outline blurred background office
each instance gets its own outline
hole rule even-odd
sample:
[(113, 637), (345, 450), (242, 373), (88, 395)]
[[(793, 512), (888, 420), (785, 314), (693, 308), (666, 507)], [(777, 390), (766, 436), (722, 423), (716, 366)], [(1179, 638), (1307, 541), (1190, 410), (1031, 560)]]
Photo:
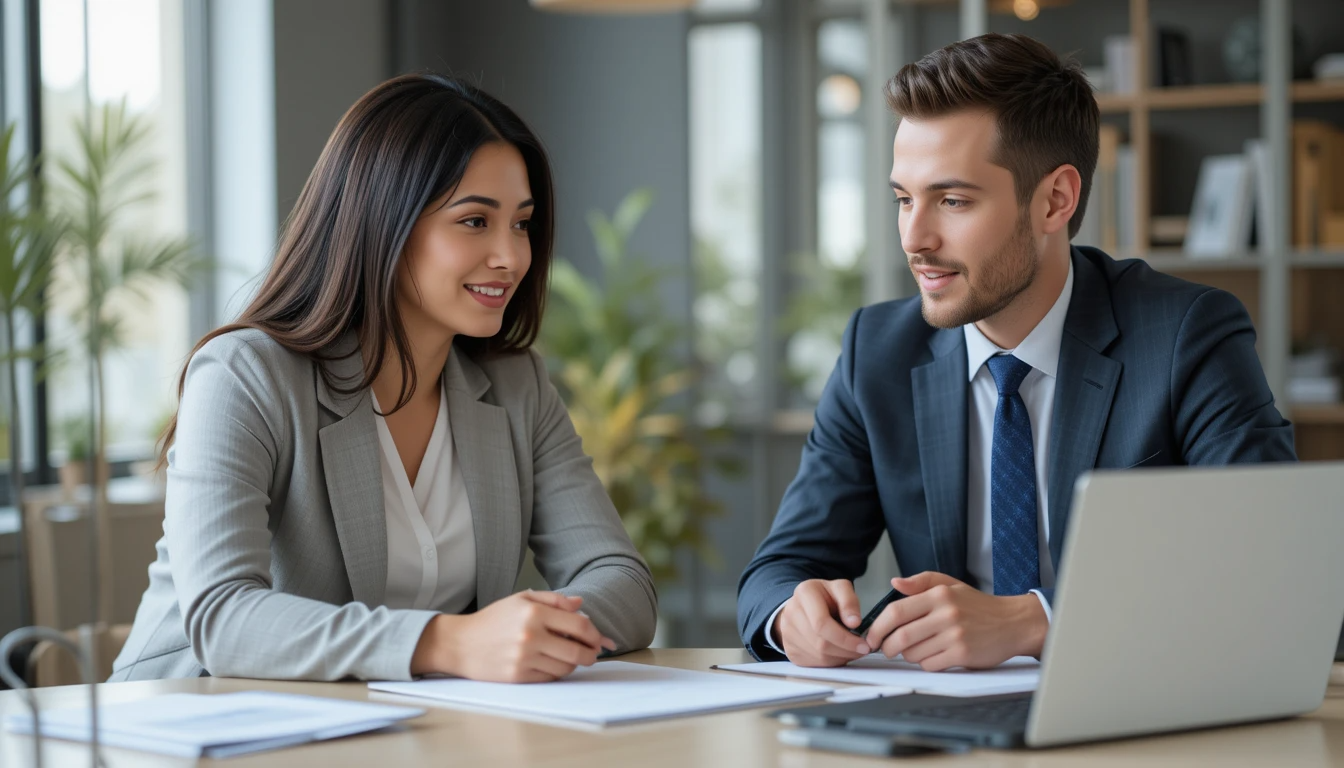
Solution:
[[(1344, 458), (1338, 353), (1344, 346), (1344, 9), (1337, 0), (226, 0), (0, 0), (0, 118), (13, 128), (10, 159), (42, 157), (40, 185), (23, 176), (9, 194), (10, 208), (67, 216), (37, 298), (13, 314), (3, 391), (0, 451), (0, 633), (29, 622), (64, 628), (101, 620), (109, 644), (133, 615), (162, 522), (162, 477), (154, 474), (155, 439), (176, 404), (176, 376), (194, 341), (241, 309), (272, 254), (276, 235), (337, 119), (368, 88), (397, 73), (428, 68), (473, 79), (517, 110), (548, 143), (558, 180), (558, 269), (542, 347), (599, 471), (660, 580), (662, 645), (735, 647), (735, 580), (767, 529), (796, 464), (849, 313), (862, 304), (912, 294), (887, 181), (894, 123), (882, 100), (882, 83), (902, 65), (957, 39), (989, 31), (1026, 33), (1083, 62), (1103, 111), (1102, 152), (1085, 227), (1076, 240), (1236, 293), (1256, 320), (1262, 361), (1280, 405), (1296, 423), (1303, 459)], [(896, 565), (879, 547), (863, 589), (880, 589)], [(15, 504), (11, 466), (22, 466), (24, 504)], [(12, 426), (18, 427), (18, 462), (10, 461)]]

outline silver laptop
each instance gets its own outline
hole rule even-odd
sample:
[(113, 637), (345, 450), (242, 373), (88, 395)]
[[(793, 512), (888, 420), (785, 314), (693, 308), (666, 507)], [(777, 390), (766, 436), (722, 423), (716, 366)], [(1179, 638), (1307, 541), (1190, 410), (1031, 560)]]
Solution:
[(1322, 703), (1344, 615), (1344, 462), (1088, 473), (1078, 480), (1039, 686), (1036, 694), (964, 698), (913, 695), (788, 711), (797, 722), (994, 746), (1046, 746), (1289, 717), (1313, 711)]

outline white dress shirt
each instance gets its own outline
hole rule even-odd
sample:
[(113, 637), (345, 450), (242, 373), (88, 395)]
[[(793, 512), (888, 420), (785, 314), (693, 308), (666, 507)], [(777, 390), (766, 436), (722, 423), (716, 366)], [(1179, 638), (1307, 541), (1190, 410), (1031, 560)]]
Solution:
[[(437, 417), (413, 487), (410, 482), (384, 417), (374, 414), (380, 443), (385, 515), (387, 523), (388, 565), (385, 605), (391, 608), (430, 610), (458, 614), (469, 606), (476, 595), (476, 559), (474, 529), (470, 505), (451, 437), (445, 390), (442, 386)], [(373, 398), (376, 411), (383, 410)]]
[[(1037, 492), (1039, 572), (1043, 588), (1053, 587), (1055, 575), (1049, 549), (1048, 510), (1048, 451), (1058, 364), (1064, 326), (1072, 294), (1073, 273), (1071, 259), (1067, 278), (1060, 295), (1046, 315), (1014, 350), (1005, 350), (995, 346), (973, 323), (964, 326), (970, 388), (968, 411), (967, 568), (982, 591), (993, 595), (992, 525), (990, 485), (993, 427), (999, 397), (997, 385), (985, 362), (992, 356), (1010, 353), (1032, 367), (1018, 388), (1031, 420)], [(1050, 606), (1041, 593), (1035, 590), (1048, 619), (1052, 619)]]
[[(1048, 589), (1054, 585), (1054, 572), (1049, 550), (1048, 510), (1048, 446), (1058, 363), (1064, 326), (1071, 298), (1074, 274), (1070, 260), (1067, 278), (1060, 295), (1042, 320), (1014, 350), (1005, 350), (994, 345), (973, 323), (964, 325), (970, 392), (968, 408), (967, 568), (982, 591), (993, 595), (992, 531), (990, 486), (993, 426), (999, 391), (986, 362), (993, 355), (1010, 353), (1033, 368), (1022, 381), (1019, 392), (1027, 408), (1031, 423), (1038, 498), (1038, 538), (1041, 586)], [(785, 652), (773, 642), (773, 626), (782, 608), (782, 603), (771, 615), (765, 627), (766, 643), (777, 652)], [(1033, 590), (1039, 599), (1049, 621), (1053, 618), (1050, 606), (1039, 590)]]

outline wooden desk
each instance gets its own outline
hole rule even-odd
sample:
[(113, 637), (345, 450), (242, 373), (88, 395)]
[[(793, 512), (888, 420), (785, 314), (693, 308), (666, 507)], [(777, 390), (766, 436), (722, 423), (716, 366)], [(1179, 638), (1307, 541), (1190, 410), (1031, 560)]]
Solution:
[[(583, 768), (638, 766), (642, 768), (697, 768), (701, 766), (795, 768), (895, 765), (872, 759), (781, 747), (774, 736), (780, 726), (754, 709), (613, 728), (592, 733), (425, 705), (429, 711), (402, 733), (361, 736), (223, 761), (238, 768), (268, 766), (338, 768), (345, 766), (396, 768), (407, 766), (483, 766), (497, 768), (525, 765)], [(978, 751), (958, 757), (932, 756), (914, 761), (945, 766), (1015, 767), (1160, 765), (1165, 766), (1332, 766), (1344, 763), (1344, 698), (1327, 698), (1323, 707), (1308, 716), (1287, 721), (1035, 752)], [(201, 679), (110, 684), (99, 689), (103, 702), (128, 701), (162, 693), (187, 691), (213, 693), (260, 689), (364, 700), (368, 691), (362, 683), (294, 683), (233, 679)], [(625, 656), (625, 660), (682, 668), (705, 669), (711, 664), (748, 662), (745, 652), (733, 649), (646, 650)], [(108, 768), (182, 766), (191, 761), (117, 749), (105, 749)], [(83, 768), (89, 764), (85, 745), (48, 741), (44, 761), (51, 768)], [(31, 766), (31, 740), (0, 732), (0, 767)], [(83, 705), (86, 693), (79, 687), (41, 689), (39, 696), (47, 706)], [(17, 692), (0, 692), (0, 716), (23, 706)]]

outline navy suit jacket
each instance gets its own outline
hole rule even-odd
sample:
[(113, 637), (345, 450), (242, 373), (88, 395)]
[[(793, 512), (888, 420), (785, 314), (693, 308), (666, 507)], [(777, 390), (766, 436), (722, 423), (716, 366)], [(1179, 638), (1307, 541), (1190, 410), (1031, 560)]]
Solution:
[[(866, 306), (854, 314), (845, 332), (841, 355), (821, 397), (796, 477), (787, 490), (772, 528), (739, 580), (738, 627), (746, 647), (762, 661), (783, 658), (765, 643), (764, 627), (771, 614), (804, 579), (854, 579), (864, 573), (869, 555), (885, 530), (903, 575), (933, 570), (975, 584), (967, 569), (967, 446), (969, 381), (963, 329), (936, 329), (923, 320), (919, 297)], [(1141, 260), (1116, 261), (1093, 247), (1073, 247), (1074, 286), (1061, 344), (1049, 444), (1048, 501), (1050, 556), (1058, 573), (1076, 478), (1088, 469), (1295, 461), (1292, 427), (1277, 411), (1255, 350), (1255, 332), (1246, 310), (1232, 294), (1156, 272)]]

